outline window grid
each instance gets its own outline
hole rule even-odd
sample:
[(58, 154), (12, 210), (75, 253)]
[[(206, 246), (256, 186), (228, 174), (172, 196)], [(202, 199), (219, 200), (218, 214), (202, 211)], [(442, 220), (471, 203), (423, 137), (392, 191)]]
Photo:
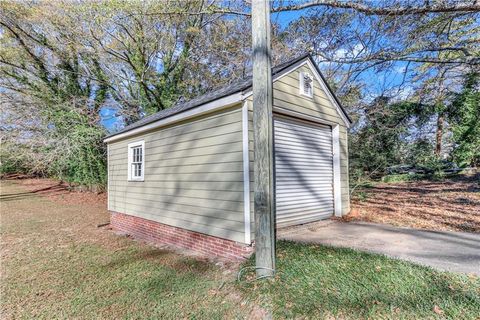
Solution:
[(312, 97), (313, 97), (313, 79), (311, 75), (307, 73), (302, 73), (304, 72), (300, 73), (300, 93), (307, 96)]
[(308, 95), (311, 95), (312, 84), (312, 80), (310, 76), (308, 74), (304, 74), (304, 93)]
[(133, 154), (132, 163), (132, 176), (135, 178), (141, 178), (142, 176), (142, 169), (143, 171), (142, 165), (142, 161), (143, 155), (141, 146), (137, 146), (132, 148), (132, 156)]
[(144, 141), (141, 141), (128, 144), (128, 181), (143, 181), (145, 168), (144, 163)]

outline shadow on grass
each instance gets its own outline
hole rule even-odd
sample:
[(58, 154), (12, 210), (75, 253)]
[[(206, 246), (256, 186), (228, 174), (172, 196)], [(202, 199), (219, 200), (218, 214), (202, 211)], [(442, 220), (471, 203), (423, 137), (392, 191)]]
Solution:
[[(348, 318), (432, 318), (437, 317), (475, 319), (480, 313), (480, 279), (437, 271), (425, 267), (379, 255), (325, 246), (300, 244), (286, 241), (279, 241), (277, 252), (277, 275), (274, 281), (263, 281), (240, 285), (246, 293), (261, 301), (270, 301), (274, 315), (283, 318), (313, 318), (337, 316)], [(438, 314), (433, 311), (436, 305)], [(248, 263), (253, 264), (253, 259)]]
[(134, 250), (120, 254), (102, 267), (109, 269), (119, 269), (129, 267), (127, 266), (142, 263), (151, 263), (156, 264), (161, 268), (168, 268), (173, 270), (177, 273), (192, 273), (198, 275), (203, 275), (213, 270), (213, 265), (207, 261), (200, 260), (189, 257), (179, 255), (172, 251), (151, 247), (140, 251)]
[(0, 194), (0, 199), (3, 203), (3, 201), (16, 201), (20, 200), (29, 199), (38, 195), (59, 195), (68, 194), (70, 191), (66, 186), (61, 183), (59, 183), (52, 186), (47, 187), (27, 192), (23, 192), (4, 194)]

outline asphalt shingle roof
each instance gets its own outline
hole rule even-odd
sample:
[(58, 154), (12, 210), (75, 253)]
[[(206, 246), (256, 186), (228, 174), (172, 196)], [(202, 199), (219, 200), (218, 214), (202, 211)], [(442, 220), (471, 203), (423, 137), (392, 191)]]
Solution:
[[(129, 125), (118, 131), (107, 136), (106, 139), (129, 131), (151, 123), (183, 112), (215, 100), (240, 92), (246, 91), (252, 87), (252, 77), (249, 76), (245, 78), (234, 82), (218, 89), (213, 90), (205, 94), (188, 101), (179, 103), (172, 107), (158, 112)], [(310, 54), (305, 54), (285, 62), (272, 68), (272, 76), (273, 76), (281, 72), (290, 66), (306, 58), (311, 58)], [(317, 68), (317, 70), (324, 80), (323, 76)], [(348, 116), (345, 112), (342, 106), (342, 109), (349, 120)], [(338, 104), (341, 106), (340, 102), (337, 100)], [(336, 98), (332, 91), (332, 95)]]

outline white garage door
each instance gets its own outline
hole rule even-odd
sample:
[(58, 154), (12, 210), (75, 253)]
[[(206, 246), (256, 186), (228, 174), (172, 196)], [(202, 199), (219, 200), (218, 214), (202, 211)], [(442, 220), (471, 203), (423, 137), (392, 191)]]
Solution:
[(334, 212), (332, 134), (331, 128), (328, 126), (277, 117), (274, 121), (274, 149), (275, 157), (276, 221), (278, 227), (300, 224), (313, 221), (332, 216)]

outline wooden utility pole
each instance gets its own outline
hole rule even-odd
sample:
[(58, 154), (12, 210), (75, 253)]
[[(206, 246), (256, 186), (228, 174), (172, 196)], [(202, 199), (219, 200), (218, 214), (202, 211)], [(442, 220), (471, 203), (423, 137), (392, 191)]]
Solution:
[(273, 138), (272, 109), (273, 99), (271, 69), (270, 30), (270, 2), (266, 0), (252, 0), (253, 78), (253, 116), (254, 138), (254, 195), (255, 233), (256, 271), (258, 277), (273, 276), (275, 267), (275, 222), (273, 188)]

